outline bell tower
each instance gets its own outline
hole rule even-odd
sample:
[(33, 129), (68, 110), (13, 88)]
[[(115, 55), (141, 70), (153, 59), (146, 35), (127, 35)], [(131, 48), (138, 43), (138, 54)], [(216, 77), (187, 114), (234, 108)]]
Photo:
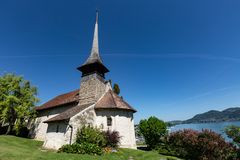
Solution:
[(90, 54), (85, 63), (79, 67), (77, 69), (82, 72), (82, 76), (80, 86), (79, 98), (80, 96), (79, 103), (80, 105), (92, 103), (95, 103), (106, 91), (106, 86), (107, 82), (105, 80), (105, 73), (109, 72), (109, 70), (104, 65), (99, 53), (98, 36), (98, 11), (96, 11), (96, 20), (95, 24), (93, 40), (92, 47)]

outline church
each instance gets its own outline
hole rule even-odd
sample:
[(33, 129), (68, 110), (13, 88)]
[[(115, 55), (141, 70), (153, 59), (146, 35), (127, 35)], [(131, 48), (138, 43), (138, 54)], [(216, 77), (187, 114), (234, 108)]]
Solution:
[(98, 42), (98, 13), (96, 13), (96, 20), (93, 39), (93, 42), (90, 54), (87, 60), (81, 66), (77, 68), (82, 74), (80, 84), (80, 88), (70, 92), (59, 95), (40, 106), (36, 107), (37, 114), (32, 135), (33, 138), (44, 141), (43, 147), (50, 149), (59, 149), (62, 145), (75, 143), (77, 129), (84, 125), (91, 125), (99, 128), (104, 131), (109, 130), (118, 131), (121, 137), (120, 142), (120, 147), (125, 148), (136, 148), (134, 124), (134, 113), (137, 111), (124, 100), (124, 99), (113, 92), (111, 82), (105, 79), (105, 74), (110, 71), (104, 64), (100, 56)]

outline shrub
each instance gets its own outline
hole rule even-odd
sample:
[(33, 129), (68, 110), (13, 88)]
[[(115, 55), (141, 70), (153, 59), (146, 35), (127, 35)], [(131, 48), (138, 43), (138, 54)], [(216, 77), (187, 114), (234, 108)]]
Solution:
[(226, 133), (228, 137), (232, 139), (234, 143), (240, 147), (240, 127), (232, 125), (225, 128), (225, 133)]
[(107, 153), (112, 151), (112, 148), (116, 148), (117, 147), (120, 140), (120, 137), (118, 132), (116, 131), (110, 131), (102, 132), (97, 128), (89, 126), (84, 126), (78, 130), (77, 133), (76, 141), (74, 144), (70, 145), (65, 145), (60, 148), (58, 152), (74, 153), (79, 154), (86, 154), (101, 155), (103, 152), (104, 151)]
[(106, 130), (108, 131), (104, 132), (106, 141), (106, 146), (115, 148), (118, 147), (119, 141), (120, 143), (120, 139), (121, 137), (119, 136), (119, 132), (115, 131)]
[(190, 129), (187, 129), (183, 130), (171, 133), (169, 137), (168, 138), (167, 143), (169, 148), (177, 154), (174, 156), (179, 156), (185, 158), (185, 159), (204, 160), (227, 160), (234, 159), (235, 153), (236, 153), (236, 149), (232, 144), (227, 142), (218, 134), (212, 131), (208, 130), (202, 130), (202, 132), (195, 131)]
[(100, 129), (89, 126), (83, 126), (82, 128), (77, 131), (76, 143), (80, 143), (78, 144), (85, 143), (94, 144), (102, 148), (102, 147), (106, 146), (106, 140), (103, 132), (100, 131)]
[(225, 128), (225, 133), (226, 133), (228, 137), (232, 139), (234, 144), (238, 146), (238, 152), (236, 154), (236, 158), (237, 156), (240, 160), (240, 127), (232, 125)]
[(139, 129), (142, 134), (144, 138), (146, 143), (150, 149), (153, 149), (157, 147), (161, 142), (161, 137), (165, 136), (167, 132), (166, 129), (167, 129), (166, 124), (162, 121), (155, 117), (150, 117), (150, 118), (146, 120), (146, 119), (140, 121), (139, 125)]
[(157, 149), (159, 154), (163, 155), (172, 156), (180, 156), (175, 150), (171, 149), (172, 148), (167, 145), (159, 145)]
[(73, 145), (67, 144), (68, 145), (64, 145), (60, 148), (59, 148), (58, 152), (60, 153), (61, 152), (70, 153), (74, 153), (73, 149)]
[(103, 149), (95, 144), (85, 143), (86, 142), (82, 143), (81, 144), (75, 143), (71, 145), (66, 145), (62, 146), (59, 150), (59, 152), (64, 152), (69, 153), (82, 154), (99, 155), (103, 154)]

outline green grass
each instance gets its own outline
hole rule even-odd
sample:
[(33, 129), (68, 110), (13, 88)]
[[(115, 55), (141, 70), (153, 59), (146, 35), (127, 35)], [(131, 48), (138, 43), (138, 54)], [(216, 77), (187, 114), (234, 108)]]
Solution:
[(41, 145), (42, 147), (43, 142), (29, 139), (21, 138), (13, 136), (0, 136), (0, 160), (36, 160), (34, 159), (41, 160), (128, 160), (131, 156), (133, 160), (157, 160), (166, 159), (169, 157), (160, 155), (156, 152), (148, 151), (148, 152), (136, 150), (128, 149), (120, 149), (119, 152), (115, 153), (105, 154), (101, 156), (82, 155), (62, 153), (57, 153), (53, 151), (50, 151), (42, 150)]

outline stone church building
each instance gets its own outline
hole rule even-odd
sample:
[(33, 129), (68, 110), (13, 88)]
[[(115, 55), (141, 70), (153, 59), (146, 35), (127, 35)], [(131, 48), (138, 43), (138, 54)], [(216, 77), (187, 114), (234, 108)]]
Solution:
[(137, 111), (120, 97), (113, 92), (110, 82), (105, 79), (105, 74), (109, 72), (108, 68), (104, 65), (99, 53), (98, 40), (98, 14), (96, 20), (93, 41), (91, 52), (85, 63), (77, 68), (82, 74), (80, 88), (64, 94), (59, 95), (40, 106), (36, 108), (37, 116), (32, 135), (35, 139), (44, 141), (44, 148), (57, 149), (66, 144), (70, 144), (74, 143), (76, 137), (76, 133), (79, 128), (84, 125), (90, 125), (95, 126), (103, 130), (112, 130), (118, 131), (121, 137), (120, 142), (120, 147), (127, 148), (136, 148), (133, 114)]

